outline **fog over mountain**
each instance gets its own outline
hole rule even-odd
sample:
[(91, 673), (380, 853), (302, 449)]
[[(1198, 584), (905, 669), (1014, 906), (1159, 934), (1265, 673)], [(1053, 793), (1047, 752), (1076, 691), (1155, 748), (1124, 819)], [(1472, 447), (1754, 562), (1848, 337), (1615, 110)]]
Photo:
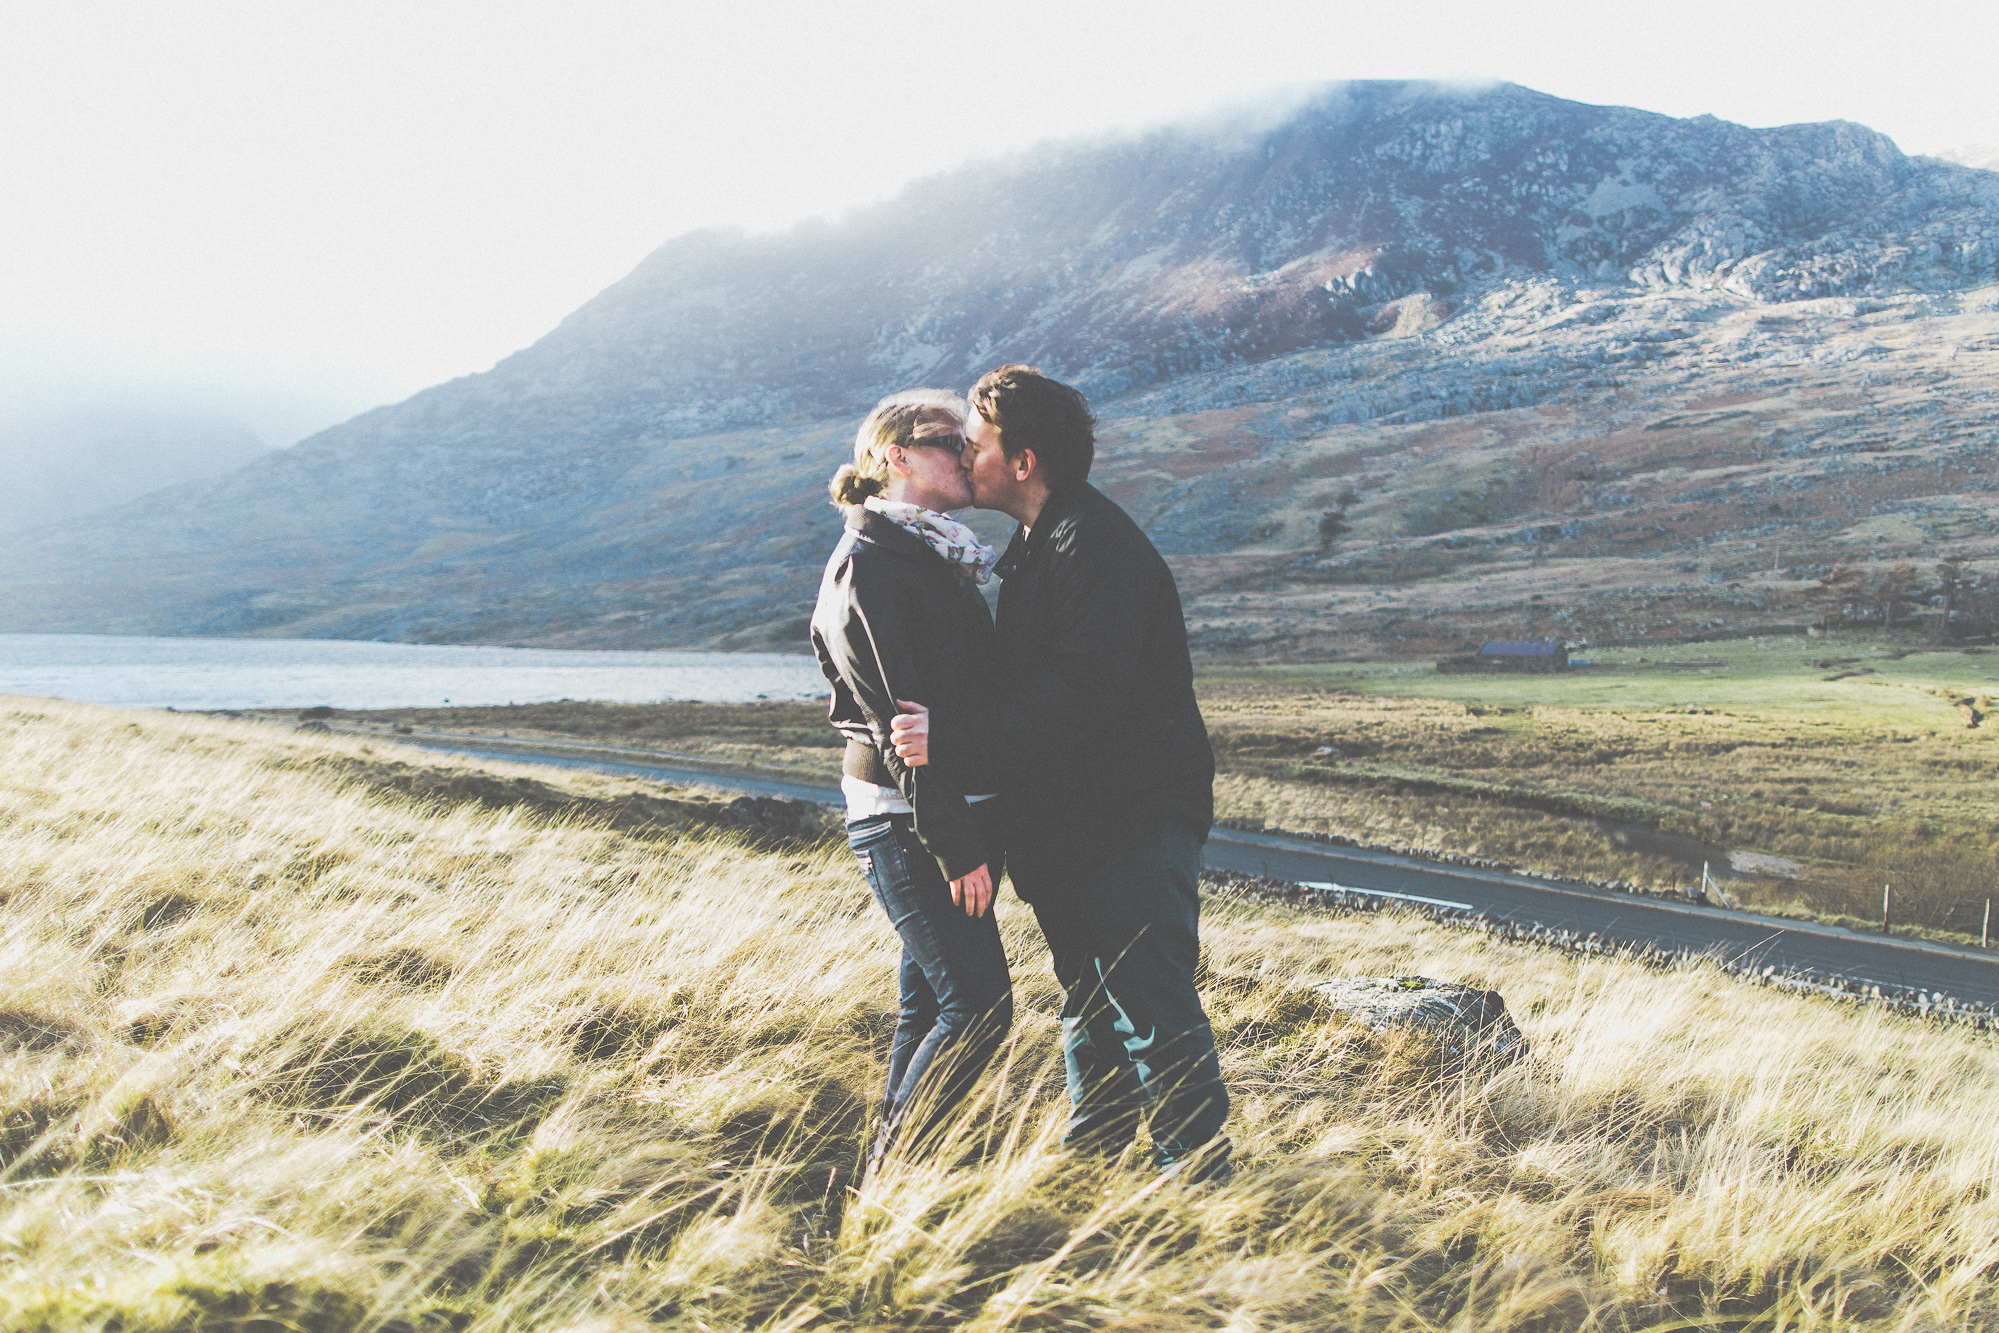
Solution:
[[(1884, 135), (1844, 122), (1762, 129), (1568, 102), (1514, 86), (1330, 85), (1285, 115), (1040, 150), (913, 184), (890, 203), (772, 236), (707, 231), (674, 239), (542, 339), (494, 368), (368, 413), (226, 476), (0, 542), (0, 629), (304, 635), (609, 646), (793, 646), (836, 521), (822, 490), (860, 412), (882, 393), (920, 383), (961, 387), (993, 364), (1027, 359), (1088, 389), (1106, 422), (1099, 474), (1173, 557), (1192, 600), (1227, 593), (1242, 625), (1215, 611), (1209, 646), (1255, 643), (1274, 653), (1338, 651), (1317, 633), (1276, 634), (1286, 588), (1323, 585), (1320, 517), (1345, 512), (1340, 543), (1353, 558), (1447, 538), (1503, 564), (1519, 531), (1552, 532), (1535, 554), (1601, 562), (1610, 530), (1591, 518), (1654, 503), (1598, 486), (1545, 485), (1594, 432), (1680, 448), (1682, 426), (1642, 434), (1643, 416), (1733, 393), (1810, 414), (1831, 453), (1906, 428), (1936, 443), (1945, 419), (1982, 413), (1990, 303), (1977, 293), (1999, 280), (1999, 174), (1900, 153)], [(1800, 375), (1856, 390), (1904, 373), (1972, 386), (1826, 427)], [(1910, 327), (1912, 361), (1863, 330), (1885, 320)], [(1726, 530), (1659, 523), (1658, 552)], [(1770, 428), (1752, 409), (1734, 409), (1731, 440), (1762, 440)], [(1710, 422), (1677, 468), (1727, 451)], [(1829, 366), (1820, 353), (1852, 335), (1876, 348)], [(1472, 433), (1423, 443), (1419, 427), (1457, 417)], [(1796, 502), (1801, 543), (1837, 538)], [(1463, 576), (1469, 556), (1387, 581)]]
[(0, 534), (18, 532), (104, 509), (174, 484), (220, 476), (267, 452), (269, 448), (248, 425), (235, 419), (207, 414), (127, 408), (0, 415)]
[(1968, 145), (1939, 154), (1944, 160), (1988, 171), (1999, 171), (1999, 143), (1988, 142)]

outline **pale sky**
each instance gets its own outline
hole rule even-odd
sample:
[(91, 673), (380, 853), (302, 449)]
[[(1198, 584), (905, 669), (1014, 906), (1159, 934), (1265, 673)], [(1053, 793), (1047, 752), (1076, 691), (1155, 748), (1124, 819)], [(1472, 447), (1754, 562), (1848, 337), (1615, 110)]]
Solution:
[(1337, 0), (949, 3), (693, 3), (203, 0), (109, 3), (0, 0), (0, 413), (106, 398), (173, 399), (242, 416), (275, 444), (441, 380), (481, 370), (536, 338), (672, 235), (707, 225), (777, 226), (885, 197), (908, 179), (1045, 140), (1155, 124), (1296, 85), (1355, 78), (1496, 77), (1572, 99), (1764, 125), (1838, 118), (1868, 123), (1914, 153), (1999, 143), (1999, 3), (1917, 0), (1892, 5), (1821, 0), (1539, 1)]

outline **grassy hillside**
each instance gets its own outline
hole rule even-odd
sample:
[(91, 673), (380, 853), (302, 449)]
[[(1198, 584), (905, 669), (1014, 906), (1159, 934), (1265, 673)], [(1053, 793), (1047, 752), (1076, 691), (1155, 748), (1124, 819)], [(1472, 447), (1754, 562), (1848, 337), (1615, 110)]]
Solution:
[[(1998, 1320), (1999, 1054), (1980, 1036), (1747, 986), (1700, 967), (1666, 972), (1517, 946), (1407, 917), (1306, 915), (1221, 894), (1207, 908), (1207, 990), (1233, 1091), (1241, 1176), (1221, 1190), (1162, 1189), (1136, 1162), (1086, 1168), (1053, 1150), (1062, 1110), (1052, 988), (1023, 908), (1000, 909), (1023, 1015), (952, 1152), (854, 1179), (890, 1021), (893, 939), (837, 845), (759, 851), (701, 826), (698, 801), (658, 796), (658, 819), (635, 820), (632, 785), (565, 776), (564, 804), (508, 804), (494, 795), (528, 770), (468, 768), (414, 798), (407, 771), (436, 761), (366, 739), (277, 735), (268, 728), (14, 699), (0, 703), (0, 1146), (0, 1326), (17, 1330), (1071, 1328), (1173, 1329), (1976, 1328)], [(1296, 981), (1417, 972), (1502, 990), (1535, 1051), (1505, 1071), (1451, 1071), (1419, 1042), (1387, 1042), (1340, 1024)]]
[(1203, 702), (1222, 755), (1218, 795), (1224, 816), (1276, 826), (1485, 857), (1569, 875), (1695, 888), (1703, 861), (1731, 880), (1731, 895), (1759, 909), (1878, 926), (1883, 883), (1893, 883), (1897, 925), (1977, 941), (1987, 897), (1999, 897), (1999, 728), (1989, 721), (1999, 656), (1874, 635), (1765, 639), (1593, 652), (1593, 667), (1563, 675), (1462, 676), (1396, 663), (1210, 671)]

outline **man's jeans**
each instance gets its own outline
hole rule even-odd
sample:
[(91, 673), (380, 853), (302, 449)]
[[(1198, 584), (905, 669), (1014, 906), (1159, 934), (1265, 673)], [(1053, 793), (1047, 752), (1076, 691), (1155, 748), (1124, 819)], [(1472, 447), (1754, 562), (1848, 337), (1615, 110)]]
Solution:
[[(887, 1071), (882, 1127), (870, 1158), (877, 1161), (898, 1138), (916, 1150), (938, 1131), (990, 1061), (1011, 1025), (1013, 1013), (1009, 971), (992, 909), (975, 918), (952, 902), (948, 880), (914, 834), (912, 815), (871, 816), (848, 825), (849, 843), (874, 893), (903, 941), (900, 1010)], [(988, 848), (1000, 847), (994, 802), (975, 803), (972, 810)], [(997, 852), (987, 862), (996, 884), (1004, 868)]]
[[(1061, 1019), (1072, 1113), (1063, 1143), (1082, 1152), (1121, 1152), (1146, 1118), (1159, 1165), (1170, 1168), (1217, 1139), (1229, 1107), (1211, 1028), (1196, 990), (1201, 843), (1192, 831), (1166, 821), (1134, 829), (1092, 869), (1064, 880), (1027, 886), (1065, 996)], [(1201, 1152), (1192, 1170), (1198, 1179), (1226, 1175), (1228, 1143), (1222, 1139)]]

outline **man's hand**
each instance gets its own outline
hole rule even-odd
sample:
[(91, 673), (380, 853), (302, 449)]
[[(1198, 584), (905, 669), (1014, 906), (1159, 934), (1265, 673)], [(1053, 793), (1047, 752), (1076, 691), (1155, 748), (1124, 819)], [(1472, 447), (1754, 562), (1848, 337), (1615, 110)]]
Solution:
[(961, 905), (970, 917), (983, 917), (991, 904), (995, 891), (988, 865), (983, 863), (963, 878), (950, 881), (953, 904)]
[(905, 700), (897, 700), (898, 707), (908, 710), (891, 718), (890, 737), (895, 753), (911, 768), (926, 766), (929, 761), (929, 710), (925, 706)]

